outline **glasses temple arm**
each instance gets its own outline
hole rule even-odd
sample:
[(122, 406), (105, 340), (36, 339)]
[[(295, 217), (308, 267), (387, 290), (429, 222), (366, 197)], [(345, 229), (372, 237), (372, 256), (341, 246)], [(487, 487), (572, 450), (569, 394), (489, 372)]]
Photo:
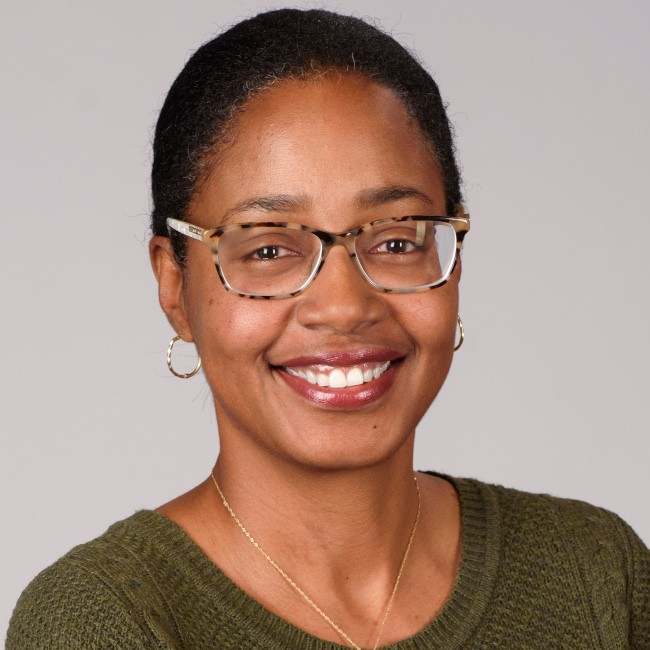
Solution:
[(168, 227), (186, 236), (197, 240), (202, 241), (205, 230), (194, 225), (183, 221), (172, 218), (167, 218), (166, 223)]

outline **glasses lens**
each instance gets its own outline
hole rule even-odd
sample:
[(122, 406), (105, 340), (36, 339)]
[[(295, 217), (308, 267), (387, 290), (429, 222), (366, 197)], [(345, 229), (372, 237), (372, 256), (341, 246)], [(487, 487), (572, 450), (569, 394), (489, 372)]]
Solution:
[(301, 288), (308, 281), (315, 270), (320, 258), (321, 243), (318, 237), (306, 231), (289, 227), (254, 226), (227, 231), (220, 236), (218, 247), (218, 260), (221, 272), (230, 288), (239, 293), (260, 296), (274, 296), (293, 293)]
[(369, 278), (378, 286), (388, 289), (412, 289), (436, 284), (448, 278), (453, 266), (456, 252), (456, 237), (454, 229), (450, 224), (428, 220), (419, 221), (401, 221), (370, 226), (358, 235), (356, 243), (356, 253), (362, 267)]

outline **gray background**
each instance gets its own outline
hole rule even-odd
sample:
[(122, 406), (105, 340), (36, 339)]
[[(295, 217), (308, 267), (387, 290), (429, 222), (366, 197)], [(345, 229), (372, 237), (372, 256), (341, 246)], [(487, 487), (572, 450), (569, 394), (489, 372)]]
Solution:
[[(590, 501), (619, 512), (650, 543), (649, 492), (649, 365), (650, 119), (650, 4), (646, 2), (473, 1), (420, 2), (340, 2), (323, 5), (377, 19), (403, 43), (416, 49), (439, 82), (455, 125), (473, 221), (464, 256), (460, 304), (468, 339), (456, 358), (447, 385), (419, 428), (416, 466)], [(189, 53), (212, 34), (259, 9), (280, 6), (279, 2), (64, 1), (4, 0), (0, 10), (1, 236), (0, 511), (0, 635), (22, 588), (41, 569), (73, 546), (140, 508), (156, 506), (204, 479), (218, 451), (210, 395), (202, 377), (183, 382), (167, 373), (164, 355), (172, 331), (159, 310), (146, 248), (151, 129), (165, 93)]]

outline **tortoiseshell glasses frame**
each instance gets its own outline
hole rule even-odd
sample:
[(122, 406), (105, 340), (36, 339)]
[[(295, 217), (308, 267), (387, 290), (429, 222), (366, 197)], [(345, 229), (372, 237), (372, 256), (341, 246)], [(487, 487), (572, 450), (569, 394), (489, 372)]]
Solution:
[[(343, 233), (332, 233), (296, 223), (280, 222), (258, 222), (234, 223), (207, 229), (173, 218), (166, 219), (169, 232), (175, 231), (203, 243), (210, 248), (219, 278), (227, 290), (241, 297), (256, 299), (280, 299), (293, 297), (305, 291), (318, 274), (332, 246), (343, 245), (364, 279), (378, 291), (389, 293), (407, 293), (425, 291), (444, 285), (452, 274), (465, 237), (470, 228), (469, 215), (460, 207), (455, 216), (405, 216), (375, 220)], [(393, 237), (386, 237), (381, 245), (406, 243), (414, 250), (424, 250), (423, 244), (428, 223), (431, 227), (436, 260), (440, 259), (440, 243), (437, 238), (439, 230), (446, 233), (440, 240), (446, 249), (444, 263), (438, 265), (439, 273), (412, 286), (388, 286), (387, 282), (381, 283), (371, 276), (377, 272), (369, 273), (356, 249), (357, 238), (389, 232)], [(225, 241), (230, 249), (240, 243), (232, 244), (233, 235), (241, 239), (238, 232), (255, 241), (255, 247), (245, 256), (236, 257), (236, 263), (258, 282), (263, 277), (267, 289), (263, 291), (251, 291), (248, 287), (234, 286), (224, 265), (232, 264), (224, 255), (220, 260), (220, 244)], [(295, 286), (285, 279), (281, 291), (269, 291), (268, 286), (277, 280), (265, 270), (276, 260), (281, 261), (272, 265), (278, 268), (290, 264), (295, 271), (283, 272), (285, 278), (292, 273), (296, 276)], [(366, 267), (374, 264), (392, 274), (392, 260), (401, 259), (384, 249), (383, 256), (373, 255), (376, 259), (391, 260), (390, 264), (376, 264), (374, 258), (371, 265), (366, 259)], [(271, 250), (288, 250), (288, 254), (265, 257), (259, 254), (254, 260), (257, 266), (254, 272), (249, 272), (247, 264), (262, 250), (266, 256)], [(297, 254), (284, 245), (283, 236), (292, 244), (293, 240), (310, 249)], [(281, 240), (282, 246), (273, 240), (269, 243), (256, 242), (256, 236), (269, 232)], [(411, 241), (401, 232), (401, 224), (409, 229)], [(394, 223), (396, 227), (395, 234), (388, 230)], [(411, 274), (416, 265), (410, 262)], [(292, 290), (285, 290), (287, 282)]]

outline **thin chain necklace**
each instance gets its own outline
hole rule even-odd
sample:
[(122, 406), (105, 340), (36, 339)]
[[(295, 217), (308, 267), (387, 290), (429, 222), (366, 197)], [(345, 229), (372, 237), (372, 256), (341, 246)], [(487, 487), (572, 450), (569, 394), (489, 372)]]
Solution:
[[(356, 650), (362, 650), (360, 646), (353, 641), (297, 584), (258, 543), (243, 525), (231, 507), (212, 472), (211, 476), (224, 506), (248, 540), (283, 578), (350, 646)], [(413, 476), (417, 491), (418, 502), (416, 516), (405, 551), (403, 555), (395, 581), (381, 621), (379, 631), (372, 650), (377, 650), (378, 645), (396, 593), (411, 547), (419, 521), (421, 505), (421, 499), (419, 485), (415, 473)]]

